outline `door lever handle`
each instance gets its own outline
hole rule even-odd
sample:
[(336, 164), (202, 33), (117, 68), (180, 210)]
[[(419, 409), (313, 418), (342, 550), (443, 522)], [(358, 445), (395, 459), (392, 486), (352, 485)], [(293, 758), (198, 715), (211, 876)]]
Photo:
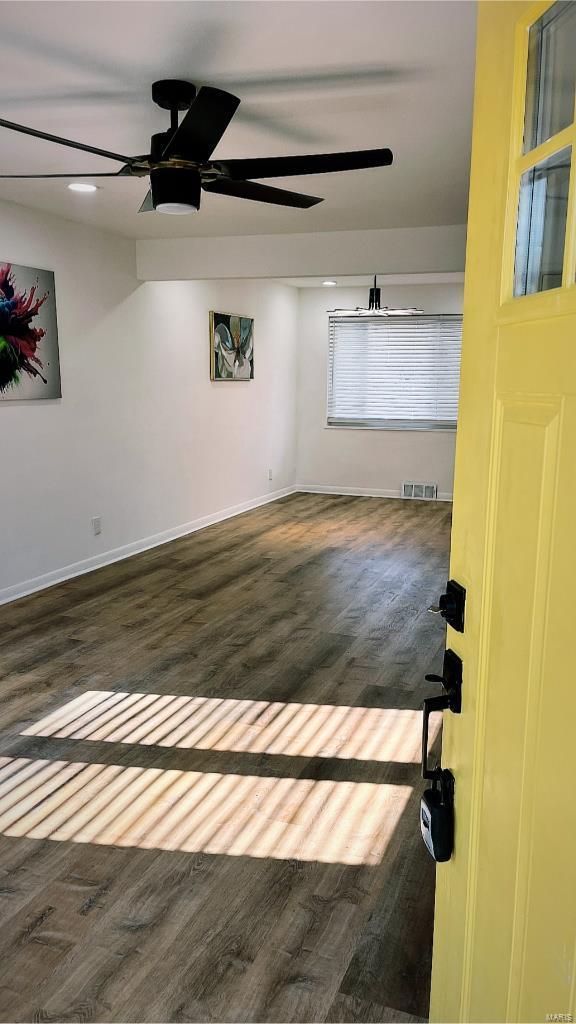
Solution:
[(462, 661), (458, 655), (451, 649), (447, 649), (444, 653), (443, 667), (441, 675), (433, 674), (426, 674), (424, 679), (428, 682), (437, 683), (441, 683), (447, 695), (448, 702), (447, 707), (454, 713), (459, 714), (461, 711), (461, 695), (463, 671)]
[(428, 751), (429, 717), (431, 713), (439, 711), (449, 710), (456, 714), (460, 714), (462, 705), (462, 660), (451, 649), (447, 649), (444, 654), (442, 675), (428, 674), (424, 677), (430, 682), (441, 682), (445, 692), (439, 695), (427, 698), (423, 701), (422, 746), (422, 777), (426, 779), (439, 780), (443, 774), (440, 764), (433, 769), (428, 766)]
[(422, 779), (440, 780), (442, 772), (442, 770), (439, 764), (434, 768), (430, 768), (428, 764), (428, 746), (429, 724), (429, 717), (432, 712), (448, 709), (450, 705), (450, 697), (446, 694), (428, 698), (424, 700), (422, 705), (423, 711), (422, 736)]
[(429, 682), (440, 682), (444, 689), (444, 693), (424, 699), (422, 706), (423, 713), (422, 730), (422, 775), (423, 779), (432, 781), (432, 787), (426, 790), (422, 796), (420, 812), (420, 827), (425, 844), (434, 859), (441, 862), (449, 859), (452, 854), (454, 842), (454, 794), (455, 780), (451, 770), (442, 767), (439, 761), (433, 769), (428, 762), (429, 718), (432, 712), (441, 712), (448, 709), (457, 714), (461, 713), (462, 661), (450, 648), (444, 652), (442, 675), (427, 674), (425, 678)]

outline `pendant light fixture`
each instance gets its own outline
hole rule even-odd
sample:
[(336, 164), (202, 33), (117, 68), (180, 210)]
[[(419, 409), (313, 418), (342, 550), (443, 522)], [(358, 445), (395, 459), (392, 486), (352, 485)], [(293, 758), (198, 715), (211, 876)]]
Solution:
[(423, 309), (414, 307), (408, 308), (403, 308), (381, 307), (381, 290), (377, 285), (377, 276), (375, 273), (372, 287), (369, 289), (369, 302), (368, 307), (357, 307), (353, 309), (335, 309), (327, 311), (332, 315), (336, 315), (350, 317), (362, 317), (414, 315), (423, 313)]

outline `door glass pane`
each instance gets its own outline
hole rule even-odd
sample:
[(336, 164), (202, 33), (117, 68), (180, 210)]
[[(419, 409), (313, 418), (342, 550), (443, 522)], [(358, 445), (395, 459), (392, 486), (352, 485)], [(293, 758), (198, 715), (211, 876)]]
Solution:
[(571, 148), (567, 147), (523, 174), (521, 180), (516, 241), (514, 295), (518, 296), (559, 287), (562, 283), (562, 275), (570, 168)]
[(530, 28), (524, 139), (524, 152), (528, 152), (573, 122), (574, 116), (576, 73), (576, 2), (572, 0), (559, 0)]

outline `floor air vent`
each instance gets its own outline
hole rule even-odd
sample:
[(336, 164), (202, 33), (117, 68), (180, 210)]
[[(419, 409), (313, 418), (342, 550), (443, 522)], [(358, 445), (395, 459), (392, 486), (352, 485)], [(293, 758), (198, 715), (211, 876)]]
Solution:
[(437, 498), (437, 484), (429, 483), (403, 482), (402, 487), (402, 497), (407, 498), (425, 500), (433, 500)]

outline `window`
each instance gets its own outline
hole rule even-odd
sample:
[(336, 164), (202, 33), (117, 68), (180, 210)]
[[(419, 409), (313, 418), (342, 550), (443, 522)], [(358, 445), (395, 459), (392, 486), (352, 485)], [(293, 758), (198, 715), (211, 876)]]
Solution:
[(525, 295), (561, 286), (562, 280), (570, 172), (570, 148), (566, 148), (537, 164), (521, 176), (516, 253), (514, 295)]
[(331, 316), (329, 322), (328, 399), (327, 425), (390, 429), (454, 429), (457, 421), (462, 320), (461, 315), (352, 316)]
[(569, 283), (571, 254), (566, 252), (566, 245), (570, 186), (576, 80), (576, 3), (558, 0), (529, 28), (523, 151), (516, 165), (520, 175), (520, 186), (516, 236), (515, 268), (513, 294), (520, 296), (546, 291)]
[(573, 121), (576, 83), (576, 4), (567, 0), (558, 0), (530, 28), (529, 41), (524, 138), (524, 153), (534, 149), (570, 125)]

